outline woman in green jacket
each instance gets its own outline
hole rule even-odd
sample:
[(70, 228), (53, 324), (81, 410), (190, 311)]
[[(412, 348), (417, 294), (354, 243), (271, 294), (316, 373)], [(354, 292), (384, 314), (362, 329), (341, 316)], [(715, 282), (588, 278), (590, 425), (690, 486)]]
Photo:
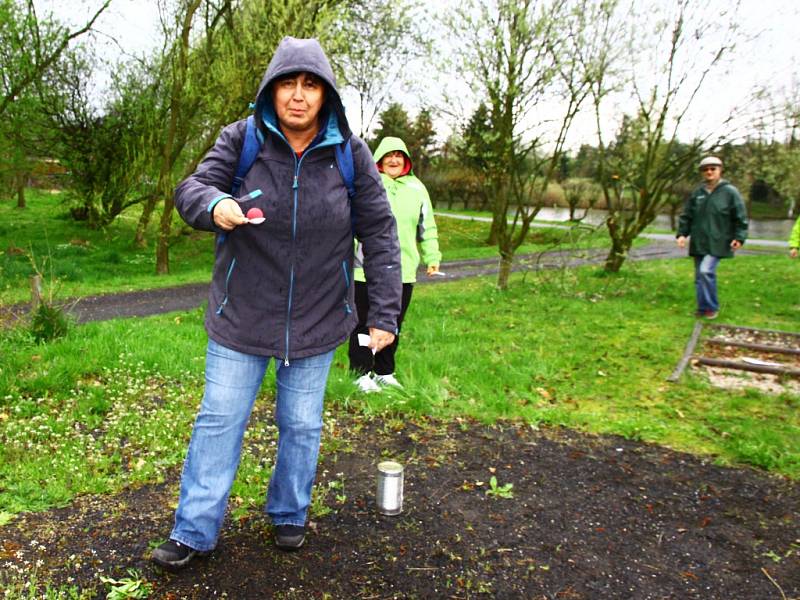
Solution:
[(789, 238), (790, 256), (792, 258), (797, 258), (800, 247), (800, 218), (799, 216), (794, 225)]
[(395, 376), (395, 356), (398, 346), (400, 329), (410, 301), (420, 259), (427, 265), (427, 274), (431, 276), (438, 272), (441, 256), (439, 249), (437, 228), (434, 219), (432, 205), (426, 188), (413, 172), (408, 150), (404, 142), (398, 137), (384, 137), (373, 156), (381, 175), (396, 222), (400, 246), (403, 289), (401, 311), (397, 325), (398, 330), (394, 342), (375, 355), (369, 347), (359, 344), (359, 334), (369, 334), (366, 325), (370, 307), (363, 267), (361, 247), (357, 241), (354, 276), (355, 282), (355, 300), (358, 318), (358, 326), (351, 335), (349, 342), (350, 368), (361, 376), (355, 382), (363, 392), (379, 391), (382, 384), (401, 387)]

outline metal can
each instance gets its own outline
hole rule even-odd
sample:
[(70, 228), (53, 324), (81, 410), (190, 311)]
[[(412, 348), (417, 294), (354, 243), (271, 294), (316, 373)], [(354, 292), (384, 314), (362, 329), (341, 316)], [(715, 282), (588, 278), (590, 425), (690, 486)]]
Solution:
[(395, 461), (383, 461), (378, 464), (377, 489), (377, 506), (380, 513), (386, 515), (396, 515), (402, 513), (403, 497), (404, 468), (401, 464)]

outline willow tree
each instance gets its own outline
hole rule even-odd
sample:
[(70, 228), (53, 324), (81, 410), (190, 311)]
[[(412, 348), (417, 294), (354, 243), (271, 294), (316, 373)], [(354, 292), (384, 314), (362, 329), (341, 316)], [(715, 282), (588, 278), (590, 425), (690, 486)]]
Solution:
[(156, 251), (156, 273), (169, 273), (169, 248), (175, 238), (172, 225), (174, 210), (173, 190), (176, 184), (191, 173), (214, 142), (223, 126), (245, 115), (270, 58), (282, 37), (289, 34), (301, 37), (323, 33), (329, 28), (337, 3), (330, 0), (288, 0), (279, 3), (254, 0), (181, 0), (171, 19), (165, 19), (165, 38), (168, 44), (160, 71), (168, 82), (160, 113), (164, 117), (155, 131), (158, 136), (157, 199), (163, 202)]
[[(638, 14), (632, 9), (620, 15), (614, 30), (623, 49), (627, 71), (609, 71), (595, 81), (591, 89), (598, 135), (598, 177), (608, 209), (606, 224), (611, 244), (604, 266), (606, 271), (617, 272), (623, 264), (634, 241), (671, 199), (674, 189), (703, 150), (715, 147), (720, 143), (725, 126), (716, 131), (696, 132), (691, 142), (682, 143), (679, 138), (681, 125), (701, 92), (707, 90), (709, 77), (733, 47), (734, 19), (736, 6), (720, 11), (699, 0), (680, 0), (675, 3), (658, 7), (648, 6), (645, 12)], [(607, 123), (605, 106), (613, 100), (617, 105), (625, 100), (617, 90), (631, 91), (635, 112), (624, 117), (614, 142), (608, 143), (604, 133)]]
[(492, 240), (496, 240), (501, 262), (497, 284), (502, 290), (507, 287), (515, 253), (526, 238), (532, 221), (541, 208), (548, 185), (556, 178), (564, 154), (567, 136), (576, 116), (590, 92), (590, 86), (606, 66), (605, 33), (616, 2), (594, 2), (586, 0), (495, 0), (490, 2), (469, 2), (458, 9), (449, 22), (458, 34), (463, 70), (471, 76), (467, 83), (478, 92), (479, 100), (487, 105), (489, 129), (485, 133), (487, 183), (492, 195)]

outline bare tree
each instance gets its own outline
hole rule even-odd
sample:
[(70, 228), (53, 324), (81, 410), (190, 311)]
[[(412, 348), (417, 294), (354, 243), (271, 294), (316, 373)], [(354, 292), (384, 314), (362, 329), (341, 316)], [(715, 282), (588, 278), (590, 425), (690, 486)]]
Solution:
[(791, 218), (795, 216), (797, 207), (800, 202), (800, 82), (796, 79), (788, 86), (777, 89), (764, 88), (757, 91), (754, 98), (760, 109), (753, 118), (751, 127), (755, 134), (755, 138), (748, 141), (747, 145), (754, 148), (754, 152), (748, 153), (744, 167), (745, 174), (751, 181), (758, 178), (772, 188), (783, 200), (787, 209), (787, 217)]
[(423, 25), (420, 0), (374, 0), (369, 2), (350, 2), (337, 21), (336, 30), (340, 33), (331, 40), (332, 61), (336, 69), (342, 73), (344, 86), (355, 91), (359, 100), (360, 137), (364, 138), (371, 129), (375, 118), (389, 102), (403, 102), (399, 92), (412, 89), (419, 77), (419, 71), (408, 68), (413, 61), (428, 55), (431, 46)]
[[(565, 199), (568, 205), (569, 213), (569, 221), (574, 222), (581, 221), (586, 218), (590, 209), (593, 208), (597, 201), (599, 192), (598, 186), (593, 181), (577, 178), (564, 181), (561, 185), (564, 191)], [(577, 216), (579, 206), (584, 209), (582, 216)]]
[[(690, 143), (681, 143), (678, 136), (680, 126), (710, 75), (732, 48), (734, 27), (732, 20), (736, 7), (703, 15), (706, 4), (696, 0), (680, 0), (659, 12), (659, 8), (648, 5), (646, 14), (637, 15), (632, 9), (622, 16), (615, 31), (627, 35), (625, 59), (631, 70), (617, 81), (608, 72), (594, 82), (592, 90), (598, 135), (599, 164), (598, 175), (608, 209), (606, 224), (612, 245), (605, 262), (605, 270), (615, 272), (621, 268), (635, 239), (652, 222), (690, 166), (703, 150), (717, 146), (722, 137), (712, 141), (710, 132), (695, 139)], [(621, 87), (632, 92), (636, 108), (634, 116), (626, 116), (613, 143), (607, 143), (603, 132), (605, 123), (604, 105), (612, 92)]]
[(491, 129), (487, 134), (488, 183), (492, 192), (492, 240), (496, 240), (500, 257), (500, 268), (497, 285), (503, 290), (507, 287), (515, 252), (526, 238), (532, 221), (541, 208), (548, 184), (556, 178), (570, 128), (605, 60), (604, 36), (596, 34), (607, 27), (615, 2), (598, 3), (587, 0), (497, 0), (492, 2), (472, 2), (457, 10), (451, 25), (458, 30), (464, 52), (462, 56), (465, 70), (474, 76), (474, 82), (489, 110)]

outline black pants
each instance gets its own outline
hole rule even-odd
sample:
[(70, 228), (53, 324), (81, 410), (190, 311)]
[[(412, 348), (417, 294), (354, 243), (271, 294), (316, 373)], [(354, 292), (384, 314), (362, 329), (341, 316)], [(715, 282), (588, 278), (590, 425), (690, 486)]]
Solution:
[(349, 341), (349, 353), (350, 369), (360, 374), (365, 374), (373, 371), (379, 375), (387, 375), (395, 372), (395, 356), (399, 343), (400, 331), (405, 314), (410, 303), (414, 284), (404, 282), (402, 290), (401, 312), (398, 318), (398, 332), (393, 342), (382, 350), (373, 356), (371, 349), (365, 346), (360, 346), (357, 337), (359, 333), (370, 334), (366, 325), (369, 309), (369, 302), (366, 283), (355, 281), (355, 301), (358, 319), (358, 325), (351, 335)]

